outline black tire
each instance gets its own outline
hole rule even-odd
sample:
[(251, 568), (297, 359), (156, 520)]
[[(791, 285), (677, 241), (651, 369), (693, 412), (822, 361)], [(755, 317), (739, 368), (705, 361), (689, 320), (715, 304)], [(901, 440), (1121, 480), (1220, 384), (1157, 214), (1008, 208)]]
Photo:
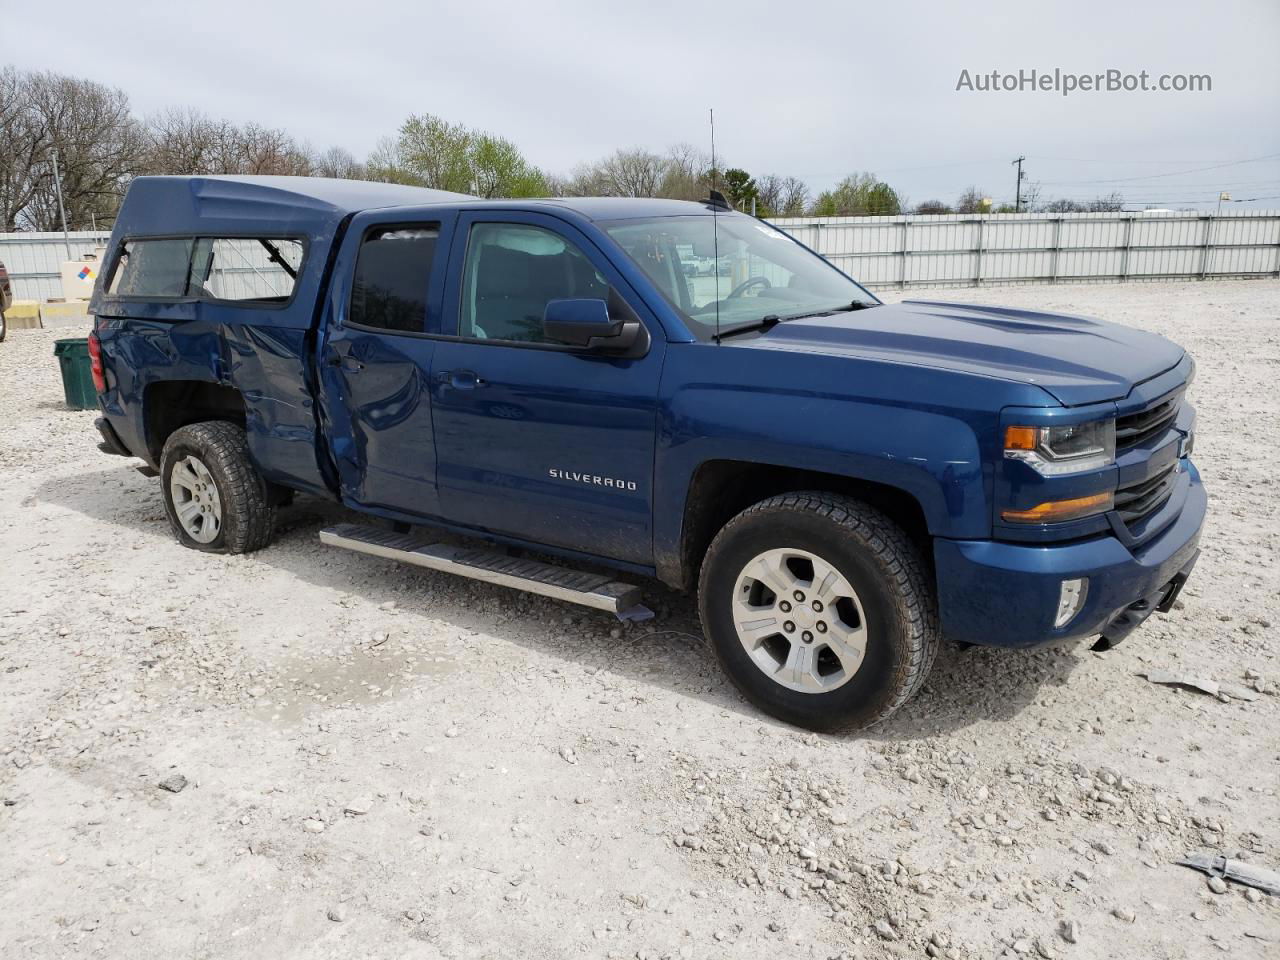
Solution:
[[(699, 579), (699, 608), (705, 635), (723, 669), (746, 698), (765, 712), (795, 725), (819, 731), (846, 731), (868, 727), (886, 719), (918, 692), (934, 662), (940, 643), (935, 593), (920, 552), (898, 525), (871, 506), (850, 498), (819, 492), (798, 492), (772, 497), (736, 515), (715, 537), (704, 558)], [(739, 639), (733, 617), (733, 599), (744, 569), (760, 554), (775, 549), (798, 549), (820, 557), (848, 581), (862, 606), (866, 630), (865, 654), (855, 672), (841, 685), (824, 692), (801, 692), (781, 685), (753, 661)]]
[(0, 308), (0, 342), (4, 342), (7, 332), (7, 322), (2, 308)]
[[(207, 552), (238, 554), (252, 552), (268, 545), (274, 534), (275, 510), (267, 483), (250, 460), (245, 430), (236, 424), (220, 421), (209, 421), (187, 425), (173, 432), (165, 443), (161, 459), (162, 492), (169, 522), (179, 542), (188, 547)], [(175, 466), (189, 456), (198, 459), (212, 475), (220, 503), (221, 525), (216, 537), (207, 543), (198, 541), (189, 534), (179, 519), (174, 501), (171, 480)]]

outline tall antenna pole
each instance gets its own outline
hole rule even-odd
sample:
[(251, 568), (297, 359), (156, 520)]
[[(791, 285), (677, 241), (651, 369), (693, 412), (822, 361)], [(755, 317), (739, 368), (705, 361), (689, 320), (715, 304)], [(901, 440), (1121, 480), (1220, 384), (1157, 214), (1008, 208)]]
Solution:
[[(718, 221), (717, 216), (718, 202), (715, 197), (711, 197), (711, 202), (713, 225), (713, 247), (714, 261), (713, 272), (715, 287), (715, 341), (720, 344), (720, 308), (719, 285), (720, 267), (718, 249)], [(714, 132), (714, 110), (709, 108), (711, 149), (712, 177), (712, 192), (717, 188), (717, 173)]]
[(1017, 174), (1015, 192), (1015, 213), (1020, 213), (1021, 197), (1021, 184), (1023, 179), (1022, 164), (1026, 156), (1020, 156), (1010, 163), (1017, 166)]
[(67, 261), (72, 259), (68, 233), (66, 216), (60, 180), (57, 150), (55, 146), (52, 151), (52, 159), (56, 193), (60, 214)]

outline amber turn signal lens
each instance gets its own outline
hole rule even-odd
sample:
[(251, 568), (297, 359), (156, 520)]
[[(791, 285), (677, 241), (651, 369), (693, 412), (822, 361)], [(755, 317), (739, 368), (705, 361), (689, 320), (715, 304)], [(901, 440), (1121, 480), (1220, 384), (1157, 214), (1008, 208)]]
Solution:
[(1048, 523), (1076, 519), (1104, 512), (1112, 508), (1114, 501), (1114, 492), (1106, 492), (1067, 500), (1046, 502), (1026, 510), (1006, 510), (1001, 513), (1004, 521), (1022, 523)]
[(1004, 446), (1006, 450), (1036, 450), (1039, 438), (1039, 428), (1022, 426), (1008, 426), (1006, 429)]

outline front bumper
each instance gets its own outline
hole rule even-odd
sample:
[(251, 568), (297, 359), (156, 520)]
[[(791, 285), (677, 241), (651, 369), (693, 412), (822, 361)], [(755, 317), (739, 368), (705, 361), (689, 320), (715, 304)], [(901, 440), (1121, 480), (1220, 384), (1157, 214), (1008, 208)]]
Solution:
[[(1189, 484), (1178, 516), (1159, 534), (1133, 551), (1112, 534), (1064, 544), (1024, 544), (1004, 542), (934, 539), (934, 551), (941, 622), (944, 635), (961, 642), (990, 646), (1027, 647), (1055, 641), (1105, 634), (1113, 638), (1112, 646), (1167, 600), (1171, 604), (1170, 588), (1181, 586), (1195, 561), (1208, 499), (1195, 467), (1186, 461)], [(1053, 626), (1062, 580), (1088, 577), (1088, 590), (1082, 607), (1065, 626)]]

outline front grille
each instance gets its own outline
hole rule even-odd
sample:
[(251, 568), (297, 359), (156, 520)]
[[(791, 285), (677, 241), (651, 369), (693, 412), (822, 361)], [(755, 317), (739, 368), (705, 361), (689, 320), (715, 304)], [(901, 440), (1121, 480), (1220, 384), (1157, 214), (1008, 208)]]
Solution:
[(1183, 394), (1179, 393), (1141, 411), (1119, 417), (1116, 422), (1116, 449), (1120, 451), (1133, 447), (1161, 434), (1173, 424), (1177, 417)]
[(1169, 468), (1143, 481), (1117, 489), (1115, 496), (1115, 510), (1126, 525), (1131, 526), (1151, 515), (1167, 501), (1173, 490), (1179, 467), (1176, 460)]

